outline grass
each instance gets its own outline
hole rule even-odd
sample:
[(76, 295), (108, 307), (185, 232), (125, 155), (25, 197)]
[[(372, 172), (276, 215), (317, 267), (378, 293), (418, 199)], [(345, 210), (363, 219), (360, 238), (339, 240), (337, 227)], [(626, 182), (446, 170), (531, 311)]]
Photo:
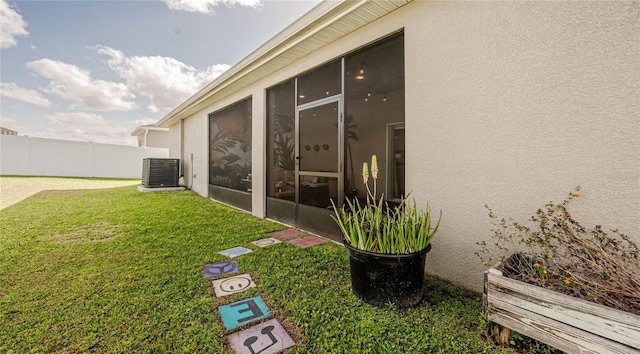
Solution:
[(130, 185), (140, 184), (140, 179), (119, 179), (93, 178), (70, 177), (16, 176), (10, 176), (2, 175), (0, 178), (0, 209), (3, 209), (43, 190), (85, 189), (108, 188), (120, 187)]
[[(331, 242), (305, 249), (284, 243), (261, 249), (248, 243), (285, 227), (235, 210), (189, 192), (139, 193), (134, 186), (110, 189), (65, 191), (44, 191), (3, 210), (0, 219), (0, 352), (97, 352), (104, 353), (171, 352), (231, 353), (217, 307), (260, 294), (297, 344), (288, 352), (297, 353), (503, 353), (514, 352), (482, 339), (486, 324), (480, 315), (481, 295), (427, 276), (424, 302), (414, 309), (377, 308), (363, 303), (350, 292), (348, 256), (344, 248)], [(241, 245), (256, 251), (238, 258), (241, 271), (250, 273), (258, 287), (229, 297), (215, 298), (209, 281), (202, 277), (203, 264), (226, 260), (218, 251)]]

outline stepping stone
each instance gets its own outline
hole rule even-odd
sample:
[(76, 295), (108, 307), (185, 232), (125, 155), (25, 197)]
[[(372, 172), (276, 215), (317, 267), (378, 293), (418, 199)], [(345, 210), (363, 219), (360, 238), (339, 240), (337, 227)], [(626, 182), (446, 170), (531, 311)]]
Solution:
[(220, 254), (227, 256), (231, 258), (245, 254), (253, 252), (252, 250), (244, 247), (236, 247), (229, 249), (218, 252)]
[(216, 280), (212, 282), (216, 296), (219, 297), (225, 296), (244, 291), (250, 288), (256, 287), (256, 284), (252, 280), (250, 274), (243, 274), (231, 277), (223, 279)]
[(289, 240), (288, 243), (304, 248), (310, 247), (316, 245), (322, 244), (328, 242), (328, 240), (313, 236), (307, 236), (302, 238)]
[(262, 248), (276, 244), (281, 243), (281, 241), (275, 238), (266, 238), (251, 242), (253, 244), (259, 247), (263, 247)]
[(255, 297), (218, 307), (221, 317), (227, 331), (229, 331), (237, 327), (259, 320), (271, 317), (272, 313), (264, 302), (260, 295)]
[(203, 270), (203, 278), (218, 277), (227, 274), (236, 273), (239, 271), (237, 262), (235, 260), (231, 260), (233, 261), (214, 263), (216, 264), (208, 264), (204, 265)]
[(244, 353), (249, 354), (270, 354), (280, 352), (295, 345), (295, 343), (286, 331), (275, 318), (234, 334), (227, 336), (231, 346), (235, 353), (240, 354)]
[(282, 241), (287, 241), (293, 239), (302, 237), (307, 235), (309, 235), (299, 230), (293, 229), (285, 229), (287, 230), (278, 231), (270, 233), (269, 235), (278, 239)]

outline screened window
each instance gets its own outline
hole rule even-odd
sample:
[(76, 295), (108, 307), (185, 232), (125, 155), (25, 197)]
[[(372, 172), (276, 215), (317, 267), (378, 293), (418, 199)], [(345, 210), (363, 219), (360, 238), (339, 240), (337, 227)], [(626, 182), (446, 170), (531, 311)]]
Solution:
[(381, 172), (377, 181), (379, 198), (383, 192), (385, 199), (395, 199), (404, 194), (404, 129), (405, 113), (404, 64), (404, 37), (402, 33), (389, 38), (345, 57), (345, 172), (345, 193), (347, 197), (366, 197), (366, 188), (361, 177), (362, 162), (371, 161), (371, 155), (376, 154)]
[(267, 196), (294, 201), (295, 197), (295, 80), (290, 80), (282, 84), (267, 90)]
[(297, 103), (300, 105), (318, 100), (324, 98), (336, 95), (341, 93), (341, 60), (337, 60), (303, 75), (298, 78), (298, 92)]
[[(343, 164), (342, 168), (344, 179), (343, 192), (349, 198), (366, 196), (366, 189), (360, 176), (363, 161), (369, 162), (373, 154), (377, 155), (380, 171), (377, 183), (379, 195), (391, 200), (398, 199), (405, 195), (404, 136), (405, 108), (404, 63), (404, 35), (399, 33), (344, 57), (344, 72), (341, 58), (267, 90), (267, 196), (294, 201), (296, 189), (295, 172), (296, 162), (295, 155), (296, 151), (295, 120), (296, 105), (302, 105), (343, 93), (344, 111)], [(299, 151), (302, 163), (321, 163), (324, 155), (328, 155), (338, 148), (337, 142), (329, 139), (337, 131), (339, 122), (328, 124), (329, 131), (311, 127), (312, 133), (305, 135), (304, 124), (305, 114), (314, 112), (301, 112), (301, 131)], [(336, 166), (317, 168), (320, 172), (336, 171)], [(345, 91), (340, 90), (344, 81)]]
[(251, 140), (252, 136), (251, 125), (252, 99), (249, 98), (209, 115), (210, 139), (210, 162), (209, 184), (247, 192), (251, 192)]

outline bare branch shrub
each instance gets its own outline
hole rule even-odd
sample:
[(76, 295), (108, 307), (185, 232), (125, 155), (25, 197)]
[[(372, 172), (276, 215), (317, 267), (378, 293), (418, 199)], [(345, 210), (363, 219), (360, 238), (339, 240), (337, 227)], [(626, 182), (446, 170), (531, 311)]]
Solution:
[(599, 224), (588, 230), (570, 215), (568, 208), (570, 202), (581, 195), (579, 186), (560, 204), (549, 203), (535, 213), (529, 220), (536, 225), (531, 228), (509, 218), (498, 218), (490, 207), (486, 206), (492, 225), (492, 244), (488, 246), (485, 241), (479, 242), (480, 249), (476, 254), (486, 266), (498, 261), (505, 276), (632, 313), (640, 315), (640, 271), (639, 262), (640, 252), (637, 245), (626, 235), (615, 229), (605, 231)]

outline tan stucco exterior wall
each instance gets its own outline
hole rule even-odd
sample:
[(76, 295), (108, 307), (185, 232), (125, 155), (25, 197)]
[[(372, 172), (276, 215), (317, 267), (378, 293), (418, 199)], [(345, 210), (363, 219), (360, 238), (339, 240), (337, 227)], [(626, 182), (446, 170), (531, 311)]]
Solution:
[[(208, 172), (207, 115), (249, 96), (253, 96), (253, 215), (264, 217), (265, 89), (398, 30), (405, 29), (407, 176), (407, 188), (421, 205), (428, 199), (434, 209), (443, 211), (441, 230), (427, 259), (427, 271), (469, 288), (481, 290), (483, 269), (475, 256), (476, 242), (490, 237), (490, 225), (484, 205), (489, 204), (498, 213), (524, 221), (547, 201), (561, 201), (577, 184), (582, 186), (583, 195), (575, 204), (575, 216), (589, 226), (617, 227), (640, 242), (637, 225), (640, 214), (640, 120), (639, 116), (640, 48), (639, 2), (437, 2), (415, 1), (280, 71), (206, 108), (185, 121), (184, 158), (194, 151), (194, 190), (206, 197)], [(172, 127), (172, 153), (173, 157), (175, 129), (178, 125)]]
[[(208, 122), (207, 124), (206, 113), (204, 120), (199, 114), (196, 118), (184, 120), (184, 135), (182, 159), (183, 174), (185, 184), (200, 194), (206, 196), (208, 182), (208, 153), (207, 140)], [(191, 153), (193, 153), (193, 159), (191, 159)]]
[(169, 156), (172, 158), (181, 158), (180, 154), (181, 152), (180, 148), (181, 144), (181, 130), (180, 123), (177, 123), (169, 127)]
[(266, 103), (266, 95), (263, 86), (254, 86), (252, 93), (252, 188), (252, 214), (258, 217), (265, 217), (266, 208), (266, 178), (261, 177), (266, 175), (266, 141)]
[(407, 20), (405, 32), (406, 54), (406, 93), (407, 185), (422, 202), (428, 198), (436, 209), (442, 209), (444, 214), (441, 231), (428, 258), (427, 271), (479, 290), (483, 280), (475, 253), (477, 241), (490, 238), (490, 224), (484, 204), (488, 204), (501, 215), (524, 221), (548, 201), (560, 202), (577, 185), (581, 185), (583, 194), (575, 203), (575, 217), (587, 226), (618, 227), (639, 242), (638, 223), (640, 216), (640, 118), (639, 114), (640, 72), (640, 2), (418, 2), (401, 9)]
[(146, 147), (168, 148), (170, 136), (168, 131), (164, 131), (150, 130), (146, 137)]

